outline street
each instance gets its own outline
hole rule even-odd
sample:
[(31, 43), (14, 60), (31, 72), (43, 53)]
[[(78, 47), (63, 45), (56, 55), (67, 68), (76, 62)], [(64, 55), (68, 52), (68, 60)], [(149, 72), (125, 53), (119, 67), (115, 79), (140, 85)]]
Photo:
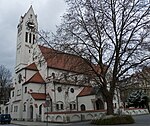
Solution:
[[(128, 125), (133, 126), (150, 126), (150, 115), (139, 115), (137, 116), (133, 116), (134, 120), (135, 118), (135, 123), (133, 124), (117, 125), (115, 126), (130, 126)], [(12, 121), (13, 124), (3, 124), (3, 126), (47, 126), (47, 124), (42, 122), (33, 122), (17, 121)], [(87, 122), (83, 122), (69, 123), (48, 123), (48, 126), (98, 126), (96, 125), (90, 124), (90, 123), (88, 120)], [(105, 125), (100, 125), (103, 126)], [(106, 125), (109, 126), (111, 125)], [(2, 125), (1, 123), (0, 125)]]
[(17, 126), (19, 125), (9, 124), (0, 124), (0, 126)]

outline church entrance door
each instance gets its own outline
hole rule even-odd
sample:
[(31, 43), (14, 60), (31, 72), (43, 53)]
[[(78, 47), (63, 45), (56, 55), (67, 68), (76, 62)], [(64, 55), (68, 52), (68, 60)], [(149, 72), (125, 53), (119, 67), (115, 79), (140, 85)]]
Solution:
[(97, 99), (96, 102), (96, 110), (104, 109), (104, 105), (101, 99)]
[(30, 119), (33, 120), (33, 107), (34, 106), (30, 105)]

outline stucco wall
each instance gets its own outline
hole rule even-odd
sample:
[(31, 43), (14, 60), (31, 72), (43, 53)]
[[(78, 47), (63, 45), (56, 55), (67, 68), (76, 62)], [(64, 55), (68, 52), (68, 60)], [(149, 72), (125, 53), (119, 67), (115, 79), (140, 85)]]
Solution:
[(77, 96), (78, 102), (78, 110), (81, 111), (81, 106), (82, 104), (85, 105), (85, 109), (88, 110), (94, 110), (94, 107), (91, 100), (94, 99), (95, 99), (95, 95), (88, 95), (90, 96), (78, 97)]
[(105, 111), (89, 111), (81, 112), (83, 111), (79, 111), (77, 112), (63, 112), (59, 113), (59, 111), (57, 114), (57, 112), (46, 114), (48, 113), (45, 113), (45, 117), (43, 121), (47, 121), (47, 117), (48, 117), (48, 121), (51, 122), (72, 122), (81, 121), (90, 120), (94, 119), (99, 118), (104, 114), (105, 114)]

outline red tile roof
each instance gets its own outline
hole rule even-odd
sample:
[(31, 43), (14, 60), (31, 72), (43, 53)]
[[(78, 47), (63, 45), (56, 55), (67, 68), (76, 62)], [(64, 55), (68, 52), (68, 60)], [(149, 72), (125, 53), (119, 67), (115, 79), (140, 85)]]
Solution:
[(46, 96), (45, 93), (31, 93), (31, 96), (36, 100), (46, 100)]
[(57, 51), (56, 50), (41, 46), (39, 46), (40, 49), (44, 57), (47, 62), (47, 66), (51, 68), (59, 69), (75, 72), (83, 73), (87, 73), (91, 72), (91, 68), (90, 67), (85, 60), (77, 56), (72, 54), (68, 54), (63, 52)]
[(44, 84), (45, 82), (43, 78), (42, 77), (38, 71), (37, 73), (32, 76), (26, 83), (37, 83)]
[(31, 64), (26, 67), (25, 68), (25, 69), (38, 71), (38, 70), (35, 63), (33, 63)]
[(84, 87), (83, 90), (76, 96), (80, 96), (78, 97), (83, 96), (94, 95), (94, 92), (93, 87), (87, 86), (89, 87)]

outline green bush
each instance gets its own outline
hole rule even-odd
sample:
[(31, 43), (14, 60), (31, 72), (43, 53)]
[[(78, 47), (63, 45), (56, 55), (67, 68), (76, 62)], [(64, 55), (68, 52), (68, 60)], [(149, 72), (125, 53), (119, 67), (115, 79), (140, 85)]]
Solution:
[(116, 116), (112, 116), (107, 118), (107, 116), (99, 119), (92, 120), (91, 122), (92, 124), (101, 125), (109, 125), (124, 124), (130, 124), (134, 123), (134, 118), (133, 120), (132, 116), (128, 115), (118, 116), (114, 115)]

